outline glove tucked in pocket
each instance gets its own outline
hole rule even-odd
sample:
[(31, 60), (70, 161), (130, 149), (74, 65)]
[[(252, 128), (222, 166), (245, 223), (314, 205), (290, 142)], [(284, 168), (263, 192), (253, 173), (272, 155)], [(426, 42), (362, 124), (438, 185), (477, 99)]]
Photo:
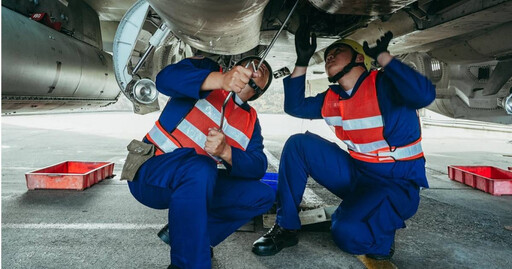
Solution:
[(130, 143), (127, 147), (128, 153), (122, 172), (121, 176), (121, 180), (133, 181), (134, 177), (141, 165), (149, 159), (154, 156), (155, 149), (154, 145), (145, 143), (134, 139)]

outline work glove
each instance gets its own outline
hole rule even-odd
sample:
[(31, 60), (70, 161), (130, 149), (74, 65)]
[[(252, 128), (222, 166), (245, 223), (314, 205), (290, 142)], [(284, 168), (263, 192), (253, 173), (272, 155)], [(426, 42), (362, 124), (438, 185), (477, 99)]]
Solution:
[(387, 49), (390, 41), (393, 37), (392, 31), (388, 31), (379, 39), (376, 42), (376, 46), (370, 48), (367, 41), (364, 41), (363, 45), (363, 49), (366, 54), (375, 60), (381, 53), (385, 52), (389, 52)]
[(307, 67), (310, 59), (315, 52), (317, 46), (316, 39), (316, 35), (317, 34), (313, 33), (310, 38), (310, 25), (307, 16), (300, 16), (300, 24), (295, 34), (295, 45), (297, 56), (297, 60), (295, 65), (298, 66)]

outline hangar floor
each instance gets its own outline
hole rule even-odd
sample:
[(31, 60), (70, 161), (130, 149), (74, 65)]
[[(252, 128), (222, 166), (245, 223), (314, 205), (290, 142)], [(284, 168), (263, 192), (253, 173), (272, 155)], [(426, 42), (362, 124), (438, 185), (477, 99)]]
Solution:
[[(32, 116), (2, 116), (2, 178), (1, 182), (2, 222), (2, 268), (165, 268), (169, 263), (169, 247), (156, 238), (156, 232), (166, 223), (167, 211), (149, 209), (140, 204), (131, 196), (125, 182), (118, 180), (125, 157), (125, 148), (131, 139), (142, 137), (158, 117), (157, 113), (141, 116), (126, 112), (105, 112), (101, 113), (52, 114)], [(417, 214), (406, 222), (407, 228), (397, 231), (396, 253), (392, 261), (400, 268), (512, 268), (512, 196), (493, 196), (450, 180), (447, 175), (447, 165), (491, 165), (506, 169), (512, 165), (512, 131), (508, 128), (496, 130), (477, 124), (440, 123), (426, 119), (423, 130), (423, 145), (427, 160), (427, 171), (431, 188), (422, 190), (420, 207)], [(332, 241), (328, 231), (302, 231), (298, 246), (286, 249), (274, 257), (258, 257), (250, 252), (252, 242), (261, 236), (265, 231), (257, 221), (256, 232), (237, 232), (216, 247), (212, 268), (365, 268), (355, 257), (339, 250)], [(43, 190), (27, 191), (24, 176), (26, 172), (60, 162), (65, 160), (106, 161), (115, 162), (115, 177), (101, 182), (83, 191), (57, 190)], [(322, 121), (299, 120), (283, 115), (261, 114), (260, 118), (265, 139), (266, 152), (269, 157), (269, 171), (275, 172), (284, 141), (291, 134), (308, 130), (335, 141), (334, 135)], [(307, 184), (312, 193), (326, 205), (337, 205), (339, 200), (313, 181)]]

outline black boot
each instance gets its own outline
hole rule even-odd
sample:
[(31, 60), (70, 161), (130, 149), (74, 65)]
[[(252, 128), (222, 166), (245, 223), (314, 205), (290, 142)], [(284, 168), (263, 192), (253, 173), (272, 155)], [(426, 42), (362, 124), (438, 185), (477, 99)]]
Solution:
[[(170, 239), (168, 225), (167, 223), (157, 234), (160, 239), (170, 246)], [(210, 252), (212, 259), (214, 255), (213, 252), (213, 247), (210, 246)]]
[(157, 234), (159, 238), (167, 244), (170, 245), (170, 239), (168, 225), (167, 223)]
[(286, 247), (290, 247), (298, 244), (298, 230), (291, 230), (285, 229), (276, 224), (263, 236), (257, 240), (253, 243), (252, 252), (260, 256), (269, 256), (274, 255)]
[(395, 243), (394, 241), (391, 247), (388, 255), (369, 254), (366, 254), (366, 257), (377, 260), (390, 260), (394, 254), (395, 250)]

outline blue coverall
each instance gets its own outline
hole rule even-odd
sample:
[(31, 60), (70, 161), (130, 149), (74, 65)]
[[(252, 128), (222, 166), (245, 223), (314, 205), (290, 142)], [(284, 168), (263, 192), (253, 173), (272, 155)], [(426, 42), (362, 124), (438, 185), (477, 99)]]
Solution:
[[(141, 203), (154, 209), (169, 209), (168, 217), (171, 246), (171, 264), (183, 268), (211, 268), (210, 247), (218, 244), (241, 226), (255, 217), (268, 211), (275, 201), (275, 190), (258, 180), (266, 173), (267, 160), (263, 150), (263, 139), (259, 122), (257, 121), (250, 141), (245, 151), (232, 146), (232, 165), (224, 163), (227, 169), (218, 169), (215, 161), (209, 157), (197, 154), (193, 148), (180, 148), (172, 152), (152, 157), (141, 166), (136, 175), (134, 181), (128, 183), (132, 195)], [(210, 72), (219, 70), (218, 64), (208, 59), (194, 59), (190, 58), (165, 68), (157, 75), (156, 84), (158, 91), (171, 97), (161, 114), (159, 119), (162, 126), (167, 130), (173, 130), (192, 108), (198, 98), (205, 98), (211, 91), (200, 91), (200, 87)], [(245, 103), (240, 106), (249, 110), (249, 105)]]
[[(343, 200), (332, 217), (332, 235), (335, 242), (342, 250), (356, 255), (367, 254), (388, 255), (397, 229), (405, 227), (404, 221), (414, 215), (419, 205), (419, 187), (428, 187), (425, 171), (425, 158), (408, 161), (398, 161), (391, 163), (370, 163), (355, 159), (337, 145), (309, 132), (297, 134), (290, 137), (284, 146), (279, 169), (277, 201), (278, 205), (277, 216), (277, 224), (286, 229), (300, 229), (301, 225), (298, 213), (298, 209), (305, 189), (308, 176), (310, 176), (323, 186)], [(384, 123), (384, 137), (390, 146), (404, 146), (417, 140), (421, 134), (420, 125), (416, 110), (429, 104), (435, 99), (435, 88), (429, 80), (398, 60), (394, 59), (385, 67), (385, 72), (379, 72), (376, 83), (377, 96)], [(305, 75), (293, 78), (284, 78), (285, 98), (284, 112), (296, 117), (310, 119), (322, 119), (321, 110), (326, 92), (305, 99)], [(329, 86), (344, 99), (351, 98), (338, 84)], [(360, 84), (369, 75), (365, 71), (356, 83), (351, 96), (355, 95)]]

